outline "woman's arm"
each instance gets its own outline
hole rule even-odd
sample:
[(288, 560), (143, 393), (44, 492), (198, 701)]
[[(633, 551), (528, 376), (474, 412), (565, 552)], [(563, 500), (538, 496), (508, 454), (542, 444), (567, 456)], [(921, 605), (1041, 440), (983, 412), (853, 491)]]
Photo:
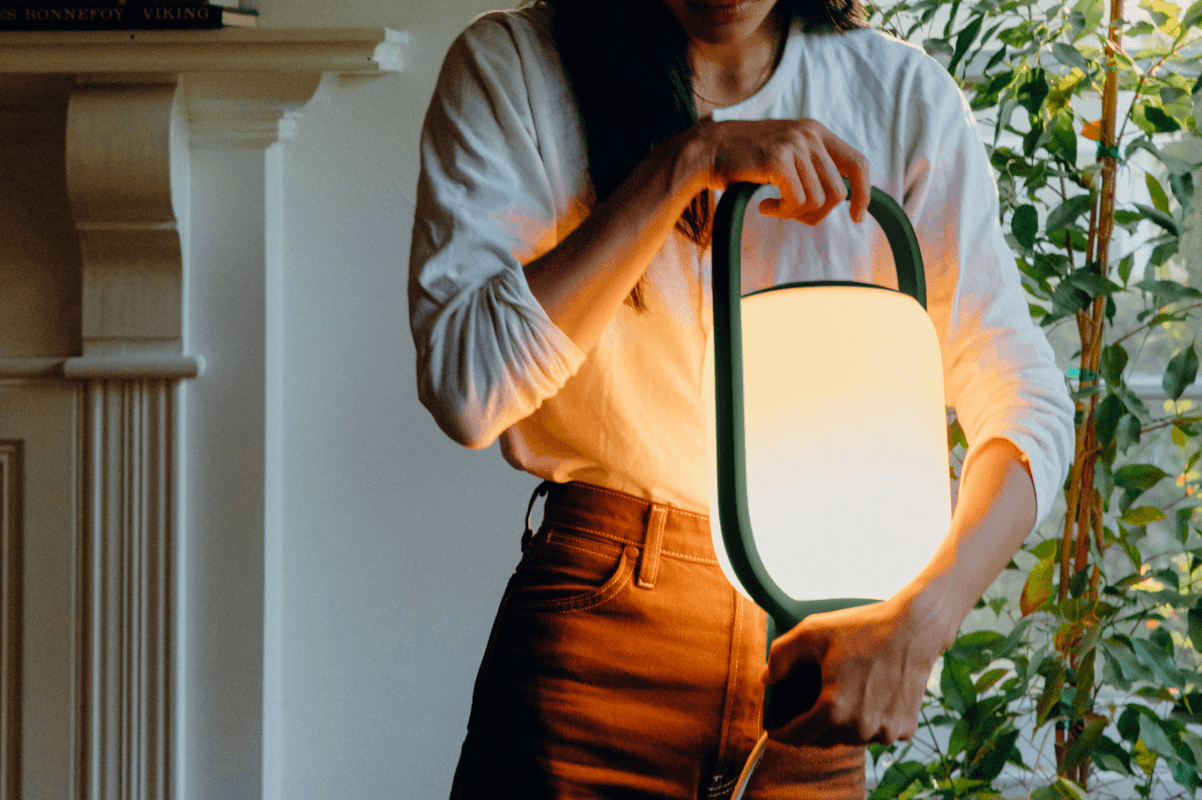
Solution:
[(528, 285), (552, 321), (585, 353), (593, 347), (670, 233), (692, 198), (706, 189), (722, 189), (734, 181), (774, 184), (781, 192), (781, 200), (766, 200), (760, 206), (762, 213), (816, 224), (848, 195), (840, 176), (851, 178), (851, 215), (860, 222), (869, 202), (870, 184), (866, 159), (815, 120), (769, 120), (747, 122), (704, 122), (653, 150), (607, 200), (601, 203), (561, 244), (524, 267)]
[(450, 438), (468, 447), (485, 448), (505, 429), (535, 412), (571, 378), (674, 227), (683, 209), (698, 192), (740, 179), (779, 185), (783, 200), (764, 202), (764, 211), (816, 222), (845, 195), (840, 173), (852, 178), (853, 215), (863, 215), (870, 194), (865, 160), (812, 120), (703, 123), (655, 148), (612, 195), (585, 213), (580, 208), (588, 194), (583, 141), (571, 108), (571, 96), (553, 51), (520, 14), (494, 12), (477, 19), (449, 49), (425, 122), (410, 261), (409, 312), (415, 346), (418, 396)]

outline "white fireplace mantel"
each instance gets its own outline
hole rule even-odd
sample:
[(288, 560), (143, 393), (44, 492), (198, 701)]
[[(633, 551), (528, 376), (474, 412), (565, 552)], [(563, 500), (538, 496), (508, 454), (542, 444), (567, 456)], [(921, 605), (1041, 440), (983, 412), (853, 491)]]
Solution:
[(378, 29), (224, 29), (209, 31), (0, 32), (0, 356), (0, 628), (0, 703), (0, 792), (78, 798), (260, 797), (273, 769), (271, 638), (272, 547), (278, 526), (271, 486), (279, 482), (278, 381), (272, 383), (279, 288), (280, 151), (267, 148), (288, 136), (325, 75), (371, 76), (400, 71), (406, 33)]
[[(377, 75), (400, 71), (407, 33), (382, 29), (229, 29), (190, 31), (0, 32), (0, 145), (39, 150), (37, 162), (65, 161), (66, 197), (74, 230), (58, 232), (78, 240), (82, 291), (79, 298), (80, 330), (63, 355), (45, 352), (64, 349), (63, 336), (32, 334), (28, 348), (0, 340), (0, 376), (129, 377), (187, 378), (197, 375), (203, 362), (182, 350), (181, 235), (176, 209), (190, 149), (264, 149), (294, 129), (297, 112), (312, 98), (324, 74)], [(30, 200), (8, 192), (0, 198), (0, 216)], [(63, 219), (69, 213), (49, 214), (42, 219)], [(28, 264), (28, 272), (38, 273), (41, 265)], [(34, 203), (53, 204), (45, 196)]]

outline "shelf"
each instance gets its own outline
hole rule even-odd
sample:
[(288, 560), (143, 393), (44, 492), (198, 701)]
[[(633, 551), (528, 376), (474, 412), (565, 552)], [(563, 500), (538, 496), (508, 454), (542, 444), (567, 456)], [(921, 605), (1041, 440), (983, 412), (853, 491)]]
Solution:
[(227, 28), (212, 30), (64, 31), (0, 31), (0, 73), (186, 73), (209, 72), (330, 72), (361, 74), (401, 71), (401, 51), (408, 38), (406, 32), (383, 29), (289, 29)]

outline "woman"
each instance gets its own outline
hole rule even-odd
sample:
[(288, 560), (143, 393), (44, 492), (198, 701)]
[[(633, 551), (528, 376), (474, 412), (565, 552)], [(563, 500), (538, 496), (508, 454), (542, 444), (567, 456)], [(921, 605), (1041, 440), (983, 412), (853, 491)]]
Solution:
[[(865, 744), (910, 737), (930, 670), (968, 611), (1047, 511), (1068, 466), (1073, 411), (1045, 338), (1030, 322), (1018, 275), (998, 226), (996, 191), (966, 104), (946, 72), (918, 50), (861, 27), (857, 6), (833, 0), (547, 0), (536, 7), (478, 17), (450, 49), (426, 119), (411, 260), (410, 303), (421, 399), (447, 434), (468, 447), (483, 448), (499, 437), (508, 462), (550, 483), (542, 528), (522, 537), (523, 558), (506, 591), (476, 685), (471, 719), (452, 793), (457, 798), (727, 797), (758, 734), (763, 687), (803, 662), (820, 665), (824, 688), (816, 706), (774, 735), (746, 797), (863, 797)], [(710, 326), (708, 229), (713, 194), (736, 180), (776, 186), (745, 226), (744, 291), (788, 280), (831, 278), (895, 285), (882, 236), (864, 217), (871, 182), (899, 200), (915, 225), (927, 268), (929, 311), (940, 338), (948, 396), (972, 444), (948, 538), (922, 574), (886, 603), (811, 617), (776, 641), (764, 669), (764, 615), (724, 581), (710, 543), (700, 368)], [(845, 196), (841, 175), (851, 179), (850, 213), (834, 210)]]

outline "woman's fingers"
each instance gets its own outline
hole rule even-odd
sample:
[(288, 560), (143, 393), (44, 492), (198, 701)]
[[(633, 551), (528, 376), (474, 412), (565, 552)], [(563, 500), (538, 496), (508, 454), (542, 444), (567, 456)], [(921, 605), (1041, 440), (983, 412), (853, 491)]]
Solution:
[(870, 201), (871, 185), (867, 158), (842, 140), (832, 134), (827, 141), (827, 152), (834, 165), (836, 174), (846, 176), (850, 181), (851, 216), (857, 223), (862, 221)]
[(847, 176), (851, 184), (852, 218), (859, 222), (868, 205), (870, 183), (866, 158), (813, 119), (715, 123), (709, 130), (719, 139), (715, 150), (714, 173), (716, 189), (740, 180), (774, 184), (779, 189), (781, 198), (764, 200), (759, 206), (762, 214), (817, 224), (849, 195), (842, 177)]
[(905, 611), (887, 603), (812, 615), (774, 642), (765, 676), (766, 682), (776, 684), (801, 665), (818, 665), (821, 673), (821, 690), (812, 708), (771, 731), (772, 738), (795, 745), (819, 745), (887, 743), (911, 737), (917, 728), (918, 713), (932, 665), (941, 649), (939, 643), (917, 629)]

